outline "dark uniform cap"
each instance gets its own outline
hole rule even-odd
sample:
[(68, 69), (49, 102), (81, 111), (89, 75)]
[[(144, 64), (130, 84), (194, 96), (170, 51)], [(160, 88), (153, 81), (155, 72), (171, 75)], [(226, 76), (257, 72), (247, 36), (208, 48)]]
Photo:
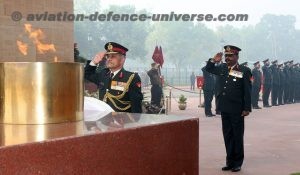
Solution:
[(241, 51), (241, 49), (235, 46), (231, 45), (227, 45), (225, 46), (224, 47), (225, 51), (224, 54), (234, 54), (238, 55), (239, 51)]
[(253, 64), (254, 65), (256, 65), (260, 63), (259, 61), (258, 61)]
[(282, 63), (277, 66), (281, 67), (283, 66), (283, 63)]
[(113, 54), (118, 53), (124, 55), (126, 55), (126, 53), (128, 50), (127, 48), (117, 43), (113, 42), (110, 42), (106, 43), (104, 47), (107, 52), (106, 54)]
[(290, 61), (289, 62), (289, 63), (293, 63), (293, 60), (292, 60)]
[(263, 63), (265, 63), (269, 61), (269, 59), (265, 59), (264, 61), (263, 59)]
[(287, 65), (289, 62), (289, 61), (287, 61), (283, 63), (285, 64), (283, 65)]
[(272, 64), (274, 64), (278, 62), (278, 60), (274, 60), (273, 62), (272, 60)]
[(244, 62), (241, 64), (239, 65), (246, 66), (248, 65), (248, 62)]

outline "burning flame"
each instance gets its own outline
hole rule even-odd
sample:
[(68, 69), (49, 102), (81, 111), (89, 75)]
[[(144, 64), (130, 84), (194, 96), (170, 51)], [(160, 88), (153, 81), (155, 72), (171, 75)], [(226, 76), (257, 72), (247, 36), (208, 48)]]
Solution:
[(19, 50), (23, 55), (27, 55), (28, 45), (27, 44), (20, 41), (17, 41), (17, 43)]
[[(43, 54), (44, 54), (50, 51), (55, 52), (56, 52), (56, 50), (54, 44), (48, 44), (42, 43), (42, 40), (46, 37), (41, 29), (33, 29), (31, 24), (24, 24), (25, 30), (29, 37), (35, 45), (38, 52), (38, 53)], [(27, 55), (28, 46), (27, 44), (20, 41), (17, 41), (18, 48), (20, 52), (24, 55)], [(59, 57), (55, 56), (54, 59), (55, 62), (57, 62)]]
[(32, 39), (33, 42), (36, 46), (39, 53), (43, 54), (47, 52), (47, 51), (51, 51), (55, 52), (56, 50), (54, 44), (44, 44), (40, 41), (45, 38), (45, 36), (41, 29), (32, 29), (32, 26), (29, 24), (25, 24), (25, 31), (29, 34), (29, 38)]

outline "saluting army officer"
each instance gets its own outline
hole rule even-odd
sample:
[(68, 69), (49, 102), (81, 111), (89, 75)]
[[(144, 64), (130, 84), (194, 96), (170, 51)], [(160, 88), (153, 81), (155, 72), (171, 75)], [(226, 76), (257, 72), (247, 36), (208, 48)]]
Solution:
[(222, 60), (222, 53), (217, 54), (207, 62), (206, 69), (209, 72), (218, 76), (220, 85), (217, 96), (218, 101), (218, 105), (221, 112), (222, 122), (222, 127), (226, 150), (227, 155), (226, 158), (226, 166), (221, 169), (224, 171), (230, 170), (234, 172), (240, 171), (243, 163), (244, 157), (244, 145), (243, 141), (244, 133), (244, 117), (249, 115), (251, 111), (251, 70), (244, 66), (238, 65), (239, 54), (240, 48), (230, 45), (224, 46), (225, 52), (225, 63), (218, 66), (214, 65)]
[[(121, 112), (142, 113), (142, 102), (143, 96), (141, 92), (141, 82), (140, 78), (138, 74), (127, 71), (123, 68), (126, 58), (126, 53), (128, 50), (127, 48), (117, 43), (110, 42), (106, 43), (104, 47), (106, 51), (98, 53), (96, 57), (91, 61), (87, 63), (85, 70), (85, 78), (93, 82), (98, 85), (99, 89), (99, 98), (104, 101), (113, 108), (116, 112)], [(106, 68), (102, 69), (100, 72), (96, 72), (96, 66), (104, 59), (106, 59)]]

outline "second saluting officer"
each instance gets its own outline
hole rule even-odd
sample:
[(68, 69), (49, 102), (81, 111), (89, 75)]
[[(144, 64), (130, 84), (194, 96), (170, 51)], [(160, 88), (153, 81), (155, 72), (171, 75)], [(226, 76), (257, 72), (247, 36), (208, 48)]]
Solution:
[(244, 135), (244, 117), (249, 115), (251, 111), (251, 70), (244, 66), (238, 65), (239, 54), (240, 48), (230, 45), (224, 46), (225, 52), (225, 63), (218, 66), (214, 65), (222, 60), (222, 53), (218, 53), (211, 59), (207, 62), (206, 69), (209, 72), (218, 76), (220, 85), (217, 96), (218, 101), (218, 105), (221, 112), (222, 122), (222, 127), (226, 150), (226, 166), (221, 169), (225, 171), (231, 170), (233, 172), (240, 171), (243, 163), (244, 157), (244, 145), (243, 141)]
[[(126, 53), (128, 50), (127, 48), (117, 43), (110, 42), (106, 43), (104, 47), (106, 51), (98, 53), (96, 57), (91, 61), (88, 62), (85, 68), (85, 78), (90, 81), (98, 85), (99, 91), (99, 98), (105, 102), (112, 107), (115, 111), (120, 112), (142, 113), (142, 105), (143, 95), (141, 91), (141, 82), (140, 78), (138, 74), (127, 71), (123, 68), (126, 58)], [(102, 69), (100, 72), (96, 72), (96, 65), (100, 63), (106, 57), (106, 68)]]

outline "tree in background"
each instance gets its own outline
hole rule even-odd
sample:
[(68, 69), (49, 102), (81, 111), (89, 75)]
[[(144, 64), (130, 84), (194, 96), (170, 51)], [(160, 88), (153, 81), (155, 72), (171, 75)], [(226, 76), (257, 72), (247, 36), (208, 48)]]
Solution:
[[(207, 28), (205, 24), (189, 21), (185, 22), (181, 21), (173, 22), (149, 22), (151, 21), (138, 22), (118, 21), (120, 22), (108, 21), (101, 22), (99, 21), (79, 21), (74, 23), (75, 31), (75, 40), (80, 46), (81, 56), (91, 59), (96, 53), (103, 49), (104, 44), (109, 41), (114, 41), (119, 42), (127, 46), (130, 50), (128, 57), (132, 58), (139, 64), (133, 66), (145, 66), (150, 65), (153, 49), (157, 45), (161, 45), (164, 50), (164, 55), (166, 67), (173, 64), (176, 68), (191, 67), (200, 67), (201, 64), (217, 52), (221, 51), (222, 45), (229, 44), (239, 45), (242, 49), (241, 56), (241, 61), (247, 61), (252, 62), (266, 58), (284, 60), (295, 59), (293, 60), (300, 61), (297, 53), (300, 46), (300, 30), (295, 29), (295, 24), (296, 20), (294, 16), (267, 14), (263, 16), (258, 24), (240, 28), (236, 28), (229, 25), (219, 27), (215, 30)], [(75, 13), (93, 14), (97, 11), (106, 14), (111, 11), (115, 14), (152, 14), (146, 10), (137, 11), (134, 6), (110, 6), (105, 9), (101, 7), (101, 1), (85, 0), (75, 0)], [(222, 40), (226, 41), (223, 43), (219, 42)]]

